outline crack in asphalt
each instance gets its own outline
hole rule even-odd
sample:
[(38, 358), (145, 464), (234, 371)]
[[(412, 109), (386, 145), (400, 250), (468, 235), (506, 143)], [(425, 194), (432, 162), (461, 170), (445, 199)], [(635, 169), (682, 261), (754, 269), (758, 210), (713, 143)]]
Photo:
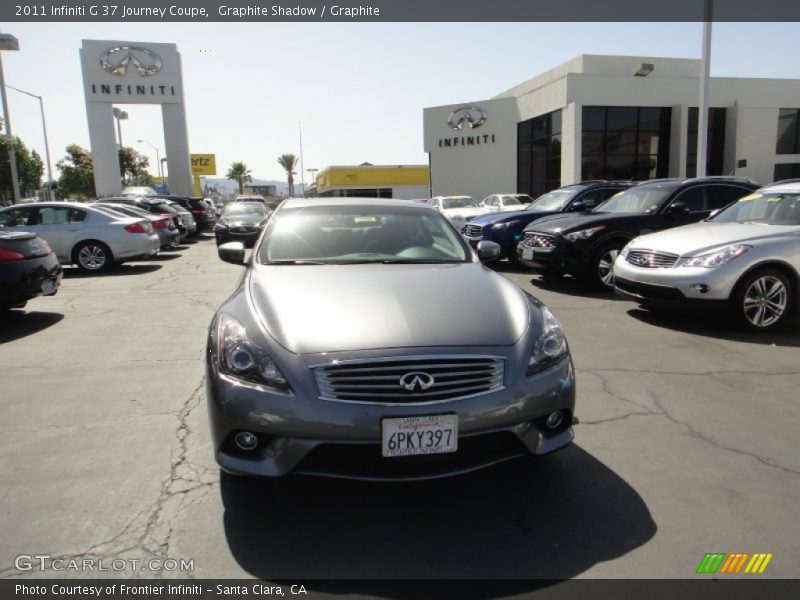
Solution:
[[(191, 414), (202, 403), (205, 375), (176, 411), (164, 413), (174, 415), (178, 420), (175, 432), (177, 450), (171, 464), (169, 473), (161, 483), (157, 499), (148, 507), (138, 512), (112, 537), (92, 545), (84, 551), (51, 556), (51, 560), (66, 560), (99, 559), (110, 560), (131, 553), (137, 553), (145, 557), (125, 556), (126, 559), (139, 558), (142, 565), (148, 560), (174, 558), (170, 552), (174, 529), (173, 520), (190, 499), (197, 502), (218, 482), (217, 471), (192, 462), (188, 458), (190, 452), (187, 439), (191, 431), (188, 421)], [(15, 567), (0, 569), (0, 578), (13, 577), (40, 576), (42, 572), (36, 571), (19, 572)], [(150, 578), (164, 577), (168, 571), (145, 571), (143, 566), (140, 572), (133, 572), (132, 577), (143, 576)], [(181, 572), (182, 577), (191, 577), (191, 572)], [(203, 493), (194, 494), (198, 490)]]

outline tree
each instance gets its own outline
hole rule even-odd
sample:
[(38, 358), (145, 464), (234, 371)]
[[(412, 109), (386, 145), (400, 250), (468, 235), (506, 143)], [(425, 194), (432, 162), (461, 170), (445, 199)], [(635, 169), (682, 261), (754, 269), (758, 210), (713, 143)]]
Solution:
[(237, 181), (239, 188), (239, 194), (244, 194), (244, 182), (251, 181), (252, 178), (250, 169), (242, 162), (235, 162), (231, 164), (225, 178)]
[(122, 182), (123, 187), (128, 186), (148, 186), (152, 184), (152, 178), (147, 171), (149, 164), (149, 159), (131, 147), (121, 147), (119, 150), (119, 159)]
[(294, 182), (295, 168), (299, 159), (293, 154), (283, 154), (278, 158), (277, 162), (283, 167), (287, 174), (289, 196), (294, 196)]
[(20, 139), (16, 137), (0, 136), (0, 201), (4, 204), (10, 204), (13, 200), (13, 186), (11, 178), (11, 171), (9, 161), (9, 144), (14, 150), (21, 196), (29, 195), (35, 190), (41, 189), (44, 165), (37, 151), (30, 151)]
[(82, 199), (92, 198), (96, 196), (94, 181), (92, 159), (89, 151), (75, 143), (66, 147), (67, 155), (55, 164), (61, 172), (58, 182), (58, 188), (61, 196), (65, 198), (75, 197)]

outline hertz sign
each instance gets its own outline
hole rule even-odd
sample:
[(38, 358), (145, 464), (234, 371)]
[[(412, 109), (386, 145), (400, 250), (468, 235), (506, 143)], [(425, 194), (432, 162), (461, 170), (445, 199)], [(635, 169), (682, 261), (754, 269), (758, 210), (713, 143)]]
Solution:
[(192, 176), (196, 177), (201, 176), (209, 176), (216, 175), (216, 169), (215, 154), (190, 154)]

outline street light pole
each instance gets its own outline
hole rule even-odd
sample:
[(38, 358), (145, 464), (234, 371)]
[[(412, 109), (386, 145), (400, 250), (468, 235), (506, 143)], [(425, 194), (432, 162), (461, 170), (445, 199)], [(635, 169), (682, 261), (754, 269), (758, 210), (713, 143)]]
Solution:
[(157, 162), (157, 173), (162, 185), (164, 184), (163, 178), (162, 165), (159, 150), (157, 146), (150, 142), (146, 140), (139, 139), (137, 142), (146, 144), (153, 148), (156, 154)]
[(117, 122), (117, 129), (119, 149), (123, 147), (122, 137), (121, 130), (121, 120), (128, 120), (128, 114), (127, 112), (115, 107), (113, 110), (113, 114)]
[(701, 64), (701, 76), (702, 80), (700, 94), (700, 100), (698, 109), (697, 152), (697, 158), (696, 177), (705, 177), (707, 173), (707, 145), (709, 80), (710, 72), (711, 36), (712, 24), (712, 0), (705, 0), (703, 31), (703, 46)]
[(5, 128), (8, 139), (8, 151), (11, 174), (13, 195), (13, 202), (18, 203), (21, 198), (20, 193), (15, 151), (14, 149), (11, 126), (2, 61), (2, 50), (8, 50), (19, 51), (19, 44), (17, 38), (9, 34), (0, 34), (0, 95), (2, 98), (2, 105), (5, 121)]
[(7, 84), (3, 86), (37, 99), (40, 105), (40, 111), (42, 123), (44, 140), (48, 182), (46, 190), (47, 200), (52, 201), (52, 187), (53, 179), (51, 162), (45, 115), (43, 104), (43, 97)]

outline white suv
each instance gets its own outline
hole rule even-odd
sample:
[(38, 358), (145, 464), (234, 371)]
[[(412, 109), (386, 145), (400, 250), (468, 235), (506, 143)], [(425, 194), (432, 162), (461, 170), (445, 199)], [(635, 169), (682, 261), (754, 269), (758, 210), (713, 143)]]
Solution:
[(50, 202), (36, 204), (16, 205), (0, 210), (0, 229), (34, 233), (48, 243), (62, 264), (76, 264), (81, 270), (95, 272), (103, 271), (122, 261), (153, 256), (160, 250), (159, 238), (148, 219), (123, 216), (116, 217), (85, 204), (65, 202)]
[(789, 317), (796, 307), (800, 282), (800, 181), (787, 181), (770, 185), (740, 199), (705, 221), (635, 238), (623, 250), (614, 263), (615, 288), (618, 294), (638, 302), (646, 307), (674, 305), (730, 309), (735, 319), (748, 329), (767, 330), (777, 327)]

